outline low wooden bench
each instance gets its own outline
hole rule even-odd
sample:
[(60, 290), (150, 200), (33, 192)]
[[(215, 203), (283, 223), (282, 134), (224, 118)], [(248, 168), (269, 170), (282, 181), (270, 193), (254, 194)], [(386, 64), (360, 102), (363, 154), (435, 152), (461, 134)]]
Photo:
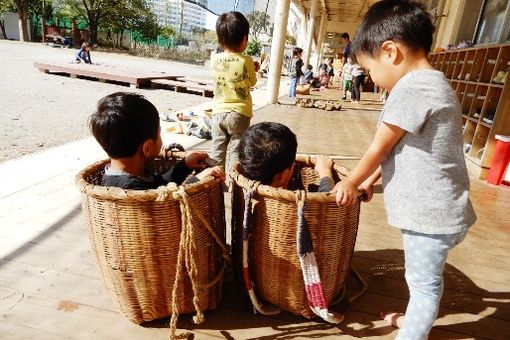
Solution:
[(62, 63), (43, 63), (35, 62), (33, 66), (37, 68), (42, 72), (46, 73), (63, 74), (68, 75), (72, 78), (85, 77), (99, 80), (101, 82), (114, 82), (128, 84), (129, 86), (138, 88), (143, 87), (149, 87), (153, 79), (162, 79), (175, 80), (184, 76), (172, 75), (166, 73), (120, 67), (116, 67), (115, 65), (110, 65)]
[(184, 79), (173, 80), (163, 79), (157, 79), (151, 80), (151, 87), (156, 88), (169, 88), (174, 90), (177, 92), (196, 92), (200, 93), (203, 97), (213, 97), (214, 88), (213, 88), (212, 84), (202, 84), (194, 82), (188, 81), (187, 82), (185, 77)]

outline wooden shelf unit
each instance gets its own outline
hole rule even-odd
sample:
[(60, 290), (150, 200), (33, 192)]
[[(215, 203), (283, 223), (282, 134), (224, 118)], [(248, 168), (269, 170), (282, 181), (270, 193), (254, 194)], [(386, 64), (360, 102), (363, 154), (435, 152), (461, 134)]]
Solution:
[[(491, 162), (494, 155), (496, 142), (495, 138), (496, 134), (510, 135), (510, 74), (504, 84), (493, 82), (499, 71), (510, 72), (510, 44), (486, 46), (432, 53), (429, 57), (431, 64), (437, 69), (443, 72), (458, 96), (462, 109), (463, 137), (465, 153), (469, 168), (475, 169), (479, 178), (485, 179), (490, 168)], [(493, 115), (492, 123), (483, 120)]]

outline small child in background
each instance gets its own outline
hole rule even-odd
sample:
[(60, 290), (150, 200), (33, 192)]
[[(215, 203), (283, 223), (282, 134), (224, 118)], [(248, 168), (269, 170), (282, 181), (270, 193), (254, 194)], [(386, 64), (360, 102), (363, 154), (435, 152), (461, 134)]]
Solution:
[(304, 72), (301, 84), (308, 84), (312, 82), (313, 80), (313, 66), (309, 64), (310, 65), (307, 65), (306, 69)]
[[(239, 144), (239, 158), (241, 171), (247, 178), (258, 181), (263, 184), (269, 185), (280, 188), (288, 188), (289, 182), (292, 177), (297, 150), (297, 140), (295, 134), (286, 126), (280, 123), (268, 122), (263, 122), (254, 125), (248, 128), (243, 135)], [(315, 168), (321, 180), (319, 185), (318, 192), (328, 192), (332, 190), (334, 186), (334, 182), (332, 176), (332, 170), (333, 162), (330, 158), (323, 156), (317, 156), (316, 161)]]
[(216, 31), (219, 43), (225, 52), (215, 54), (211, 59), (212, 73), (215, 85), (214, 94), (214, 105), (212, 113), (211, 125), (212, 143), (211, 157), (224, 167), (226, 163), (227, 148), (230, 148), (230, 158), (231, 164), (235, 164), (238, 158), (237, 147), (241, 134), (249, 127), (253, 112), (253, 105), (250, 90), (257, 82), (255, 65), (251, 57), (243, 54), (247, 46), (249, 30), (249, 24), (244, 15), (238, 12), (230, 12), (219, 15), (216, 24)]
[(352, 69), (351, 73), (353, 78), (353, 82), (351, 94), (351, 101), (356, 104), (360, 103), (361, 97), (361, 86), (364, 81), (365, 77), (365, 74), (362, 67), (361, 67), (357, 62), (352, 64)]
[(75, 62), (77, 63), (81, 63), (92, 64), (90, 52), (91, 47), (89, 43), (87, 42), (83, 42), (81, 46), (81, 47), (76, 54), (75, 58)]
[(449, 251), (463, 240), (476, 219), (469, 197), (469, 180), (463, 150), (461, 119), (461, 109), (457, 96), (442, 72), (434, 69), (428, 59), (433, 39), (433, 26), (431, 16), (422, 4), (406, 0), (383, 0), (371, 5), (360, 25), (351, 49), (355, 59), (369, 71), (374, 83), (391, 92), (382, 111), (373, 141), (357, 165), (346, 179), (337, 184), (337, 202), (343, 205), (355, 203), (359, 188), (366, 191), (368, 201), (372, 196), (374, 183), (382, 176), (384, 199), (389, 224), (401, 230), (405, 260), (405, 278), (409, 288), (409, 300), (405, 314), (393, 312), (381, 313), (381, 318), (400, 329), (396, 339), (426, 339), (438, 314), (443, 288), (443, 270)]
[(303, 74), (302, 68), (303, 66), (303, 62), (301, 58), (303, 50), (299, 47), (295, 47), (293, 51), (293, 57), (290, 64), (290, 74), (289, 97), (291, 98), (296, 97), (296, 88), (299, 80)]
[(347, 91), (351, 92), (351, 96), (352, 94), (353, 80), (352, 70), (353, 72), (353, 62), (351, 57), (347, 57), (347, 61), (343, 66), (342, 70), (343, 84), (343, 95), (342, 99), (345, 100), (347, 99)]
[(188, 180), (189, 183), (205, 178), (208, 174), (225, 180), (223, 168), (219, 166), (205, 169), (209, 156), (203, 152), (192, 152), (165, 173), (161, 174), (151, 173), (145, 169), (145, 162), (158, 157), (162, 148), (162, 141), (160, 133), (160, 124), (158, 112), (154, 105), (140, 95), (133, 93), (116, 92), (103, 98), (99, 101), (97, 110), (89, 119), (90, 129), (95, 138), (111, 159), (110, 164), (106, 166), (102, 185), (120, 187), (126, 189), (154, 189), (172, 182), (181, 185), (193, 170), (204, 170)]

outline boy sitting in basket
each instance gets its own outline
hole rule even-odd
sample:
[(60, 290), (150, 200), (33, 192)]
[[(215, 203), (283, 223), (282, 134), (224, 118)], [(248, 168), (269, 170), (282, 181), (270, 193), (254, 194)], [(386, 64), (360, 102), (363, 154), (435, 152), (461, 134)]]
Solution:
[[(145, 162), (158, 157), (162, 147), (161, 130), (158, 112), (154, 105), (140, 95), (133, 93), (118, 92), (108, 95), (99, 101), (97, 110), (89, 119), (89, 124), (92, 134), (111, 159), (110, 164), (106, 166), (102, 185), (120, 187), (126, 189), (154, 189), (172, 182), (179, 184), (183, 183), (193, 170), (201, 170), (205, 168), (208, 157), (206, 152), (192, 152), (163, 174), (151, 173), (145, 169)], [(187, 182), (193, 182), (211, 175), (224, 180), (225, 176), (222, 166), (217, 166), (206, 169), (191, 178)]]
[[(275, 187), (287, 188), (293, 173), (297, 149), (297, 142), (296, 135), (286, 126), (280, 123), (268, 122), (261, 122), (250, 127), (245, 131), (241, 137), (238, 151), (241, 170), (244, 175), (250, 179), (259, 181), (263, 184)], [(333, 160), (325, 156), (317, 156), (316, 159), (315, 169), (321, 178), (318, 192), (329, 192), (334, 186), (332, 175)]]

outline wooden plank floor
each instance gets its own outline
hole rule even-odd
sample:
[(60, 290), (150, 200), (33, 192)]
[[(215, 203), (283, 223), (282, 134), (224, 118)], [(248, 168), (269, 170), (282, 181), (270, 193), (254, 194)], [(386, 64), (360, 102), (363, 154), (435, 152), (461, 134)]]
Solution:
[[(164, 339), (168, 338), (167, 319), (140, 326), (132, 324), (116, 312), (107, 294), (94, 258), (80, 211), (79, 195), (71, 184), (73, 173), (54, 177), (52, 189), (42, 192), (33, 187), (0, 200), (0, 252), (0, 339)], [(229, 274), (226, 280), (223, 300), (218, 310), (206, 312), (206, 321), (201, 325), (193, 325), (190, 314), (181, 316), (179, 328), (192, 330), (194, 339), (271, 339), (361, 337), (383, 339), (395, 337), (397, 331), (378, 319), (379, 311), (405, 309), (408, 295), (404, 278), (401, 234), (387, 223), (380, 189), (371, 203), (362, 206), (358, 237), (353, 263), (369, 284), (368, 292), (353, 303), (343, 323), (337, 326), (313, 320), (307, 320), (284, 313), (275, 317), (253, 316), (251, 307)], [(508, 245), (510, 241), (510, 190), (472, 179), (472, 199), (479, 219), (463, 243), (451, 252), (446, 267), (446, 286), (439, 317), (429, 339), (507, 339), (510, 326), (510, 254)], [(354, 156), (360, 156), (371, 140), (379, 113), (365, 108), (374, 106), (374, 102), (366, 100), (352, 109), (331, 112), (287, 106), (272, 105), (257, 111), (253, 121), (277, 121), (288, 125), (298, 136), (299, 152)], [(351, 168), (356, 161), (340, 161)]]
[(130, 85), (138, 88), (150, 86), (150, 81), (154, 79), (169, 79), (174, 80), (183, 77), (162, 72), (149, 71), (145, 69), (121, 67), (116, 65), (95, 64), (55, 63), (41, 63), (37, 62), (33, 65), (42, 72), (46, 73), (65, 74), (70, 76), (71, 78), (84, 77), (98, 80), (102, 82), (117, 82)]

